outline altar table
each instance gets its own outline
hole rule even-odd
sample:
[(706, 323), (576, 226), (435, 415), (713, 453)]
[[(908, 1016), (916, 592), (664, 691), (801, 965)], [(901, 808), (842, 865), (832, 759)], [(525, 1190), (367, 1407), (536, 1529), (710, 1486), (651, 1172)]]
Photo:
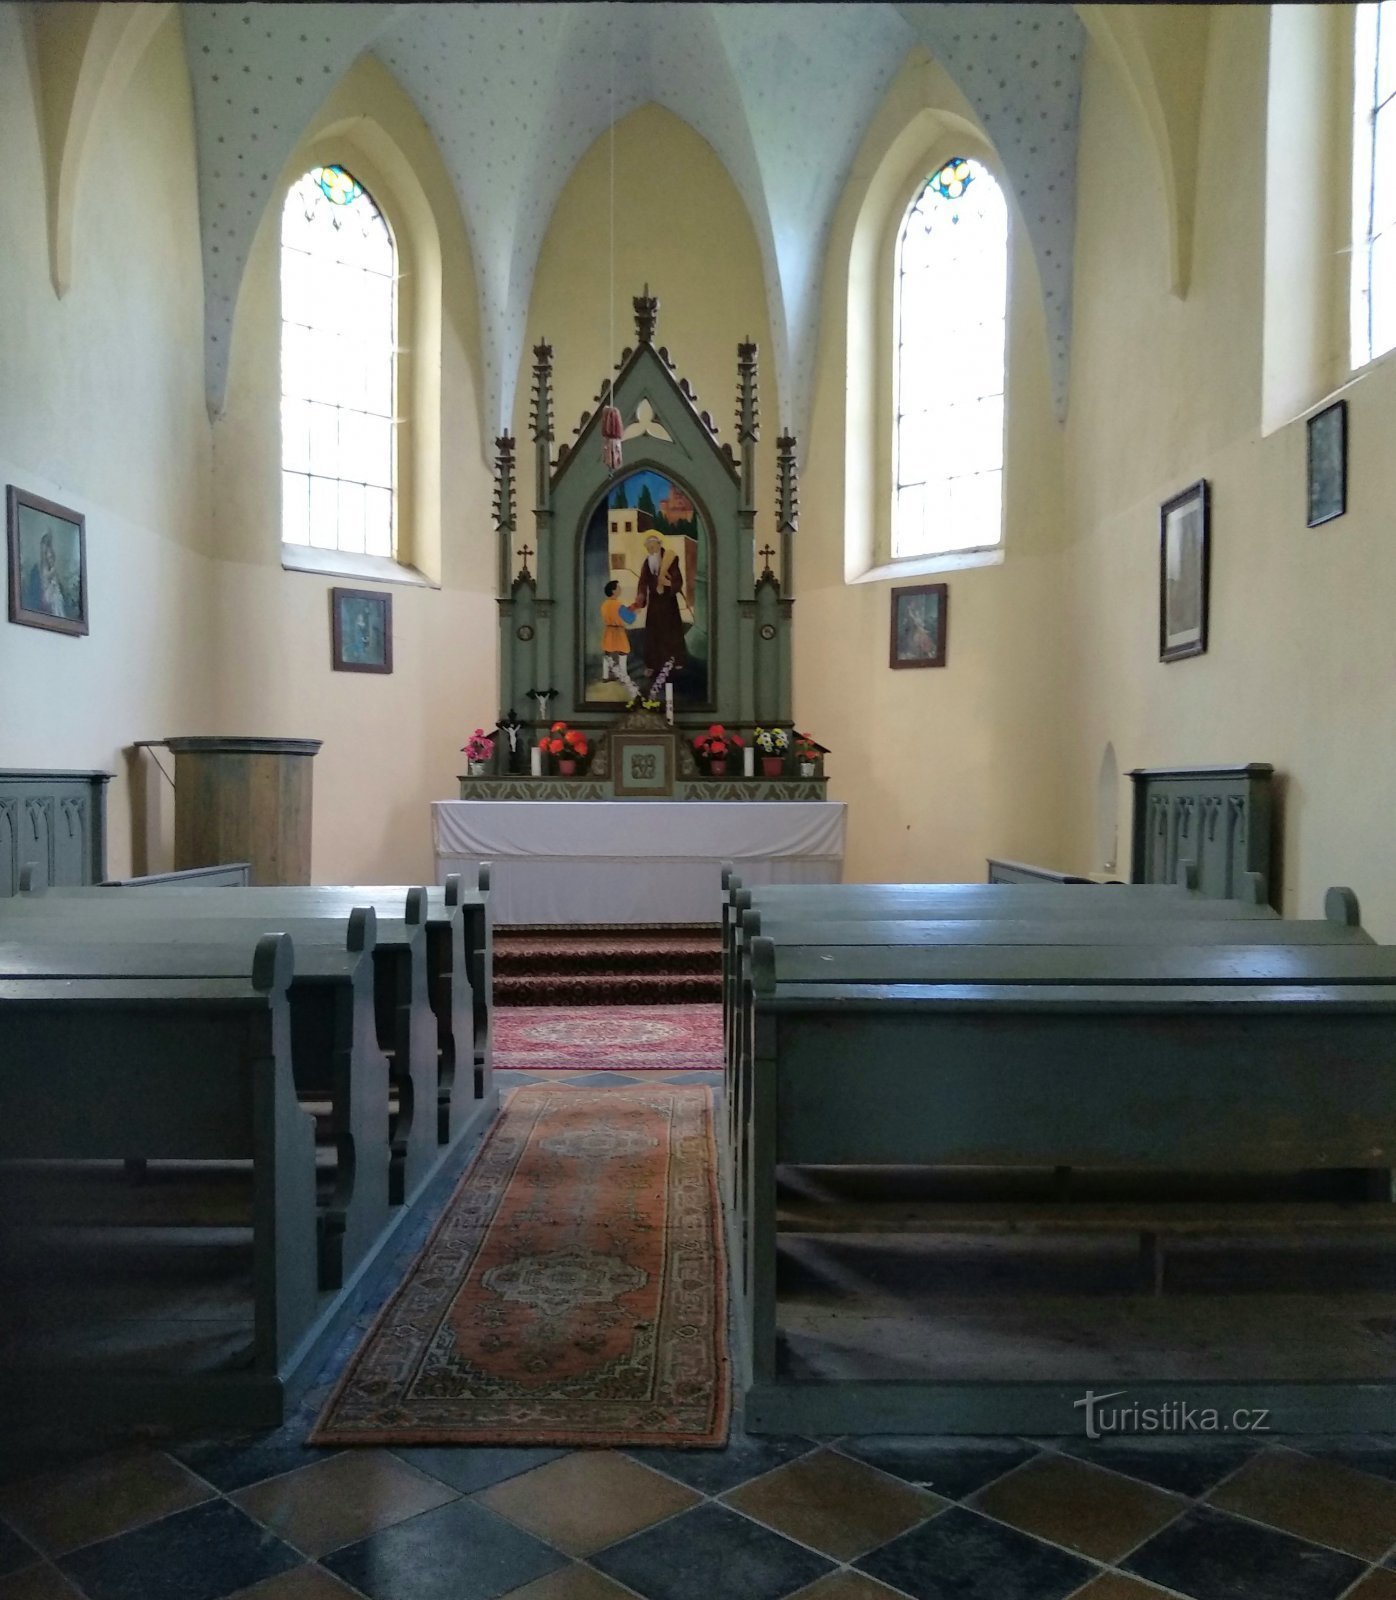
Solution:
[(791, 883), (836, 883), (841, 880), (847, 811), (844, 802), (638, 801), (559, 802), (535, 801), (440, 801), (432, 803), (433, 844), (438, 882), (451, 872), (470, 872), (482, 860), (492, 863), (491, 906), (496, 924), (717, 923), (720, 919), (720, 864), (729, 860), (737, 865), (744, 885)]

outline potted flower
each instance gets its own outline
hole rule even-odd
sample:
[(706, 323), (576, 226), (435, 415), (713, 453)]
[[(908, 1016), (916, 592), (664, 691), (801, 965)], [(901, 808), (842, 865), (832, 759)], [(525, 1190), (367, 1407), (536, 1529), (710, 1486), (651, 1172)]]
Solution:
[(468, 775), (477, 777), (485, 774), (486, 764), (494, 755), (495, 741), (482, 729), (478, 727), (468, 739), (462, 750), (467, 756)]
[(695, 737), (691, 742), (695, 754), (710, 775), (721, 776), (726, 774), (729, 754), (742, 749), (745, 743), (739, 734), (728, 733), (721, 724), (713, 724), (706, 732)]
[(799, 766), (799, 773), (802, 778), (812, 778), (816, 776), (820, 757), (827, 753), (827, 748), (819, 744), (809, 736), (796, 731), (794, 735), (794, 747)]
[(779, 728), (766, 728), (756, 727), (753, 736), (754, 742), (760, 751), (763, 775), (767, 777), (779, 777), (783, 770), (785, 752), (790, 748), (790, 736), (786, 730)]
[(553, 724), (548, 735), (540, 743), (540, 747), (552, 755), (557, 764), (557, 770), (561, 775), (570, 776), (576, 774), (580, 763), (584, 763), (590, 754), (589, 742), (581, 730), (569, 728), (565, 721), (558, 721)]

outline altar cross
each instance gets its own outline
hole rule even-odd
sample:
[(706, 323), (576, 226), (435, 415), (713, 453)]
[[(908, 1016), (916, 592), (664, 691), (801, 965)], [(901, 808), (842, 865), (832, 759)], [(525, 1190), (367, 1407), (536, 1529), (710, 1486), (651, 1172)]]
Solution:
[(516, 552), (520, 557), (522, 561), (521, 573), (526, 575), (529, 571), (528, 560), (535, 552), (526, 544)]
[(771, 573), (770, 558), (776, 553), (773, 547), (768, 544), (757, 553), (763, 558), (764, 564), (763, 575), (767, 573)]

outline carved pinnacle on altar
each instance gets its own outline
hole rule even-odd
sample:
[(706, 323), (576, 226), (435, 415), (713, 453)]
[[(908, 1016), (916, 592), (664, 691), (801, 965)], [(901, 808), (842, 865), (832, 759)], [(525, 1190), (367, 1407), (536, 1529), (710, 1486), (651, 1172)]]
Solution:
[(754, 516), (755, 504), (755, 449), (758, 436), (757, 373), (757, 344), (748, 337), (738, 344), (737, 438), (741, 449), (741, 504), (744, 512)]
[(656, 326), (659, 307), (659, 298), (650, 295), (647, 281), (641, 296), (633, 297), (632, 302), (635, 318), (638, 343), (643, 346), (651, 346)]
[(495, 511), (496, 531), (510, 535), (515, 529), (514, 459), (515, 443), (514, 437), (506, 433), (496, 438), (495, 483)]
[(777, 531), (781, 539), (781, 570), (787, 596), (793, 593), (793, 537), (797, 530), (798, 512), (798, 483), (797, 479), (796, 438), (787, 430), (777, 439), (777, 502), (776, 511)]
[(534, 360), (531, 422), (535, 443), (550, 442), (553, 437), (553, 420), (550, 384), (553, 351), (550, 345), (544, 342), (533, 347)]

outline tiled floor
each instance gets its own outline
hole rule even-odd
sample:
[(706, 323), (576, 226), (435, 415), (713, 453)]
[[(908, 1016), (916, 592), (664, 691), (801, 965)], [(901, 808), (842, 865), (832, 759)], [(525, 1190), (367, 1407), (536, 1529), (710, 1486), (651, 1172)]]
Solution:
[[(27, 1457), (0, 1443), (0, 1600), (346, 1600), (766, 1600), (1161, 1600), (1396, 1600), (1396, 1437), (1252, 1442), (864, 1437), (828, 1440), (748, 1438), (737, 1424), (726, 1450), (395, 1449), (338, 1451), (306, 1448), (303, 1439), (351, 1339), (287, 1423), (273, 1432), (240, 1440), (161, 1441), (84, 1454), (78, 1441)], [(390, 1271), (399, 1273), (416, 1240), (400, 1251)]]

